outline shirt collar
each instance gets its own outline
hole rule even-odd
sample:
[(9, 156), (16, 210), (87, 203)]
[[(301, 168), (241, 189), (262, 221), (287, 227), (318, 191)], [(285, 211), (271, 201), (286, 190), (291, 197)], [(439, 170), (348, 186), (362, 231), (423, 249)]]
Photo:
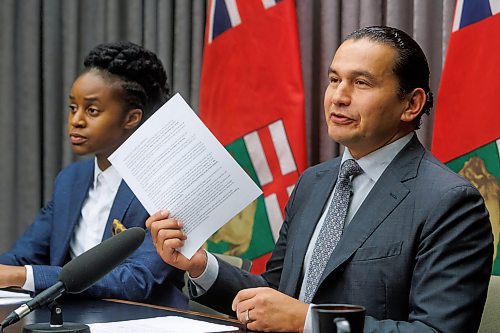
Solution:
[(112, 164), (106, 170), (102, 171), (99, 167), (97, 162), (97, 158), (94, 159), (95, 164), (94, 171), (94, 184), (96, 184), (98, 176), (101, 175), (101, 182), (105, 184), (112, 189), (118, 189), (119, 186), (122, 180), (122, 178)]
[[(395, 157), (412, 138), (415, 134), (415, 132), (410, 132), (410, 133), (391, 143), (378, 149), (363, 157), (357, 160), (356, 160), (367, 176), (371, 178), (376, 183), (382, 174)], [(346, 147), (342, 157), (341, 164), (348, 159), (354, 159), (348, 149)]]

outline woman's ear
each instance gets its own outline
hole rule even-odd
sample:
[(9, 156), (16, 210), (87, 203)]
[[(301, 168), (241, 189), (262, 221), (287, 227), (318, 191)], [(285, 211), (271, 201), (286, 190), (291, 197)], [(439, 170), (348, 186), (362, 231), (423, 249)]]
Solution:
[(412, 92), (407, 95), (408, 101), (406, 108), (403, 112), (401, 116), (401, 121), (406, 122), (412, 122), (421, 113), (426, 101), (426, 94), (423, 88), (415, 88)]
[(127, 112), (127, 115), (125, 121), (124, 128), (127, 129), (133, 129), (137, 128), (140, 124), (142, 119), (143, 113), (144, 112), (140, 109), (132, 109)]

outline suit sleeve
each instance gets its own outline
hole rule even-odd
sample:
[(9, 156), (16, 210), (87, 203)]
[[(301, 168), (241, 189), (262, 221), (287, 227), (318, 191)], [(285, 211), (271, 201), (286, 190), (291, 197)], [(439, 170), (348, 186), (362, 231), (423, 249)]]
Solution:
[(365, 332), (399, 332), (403, 333), (418, 332), (477, 332), (486, 298), (488, 284), (491, 272), (493, 251), (491, 227), (483, 201), (479, 193), (470, 186), (457, 186), (444, 194), (440, 200), (431, 205), (426, 222), (420, 235), (411, 284), (409, 303), (410, 309), (408, 321), (377, 320), (372, 317), (366, 317)]
[[(258, 287), (270, 287), (274, 289), (278, 289), (281, 277), (286, 250), (288, 229), (290, 218), (293, 213), (293, 204), (302, 178), (300, 178), (295, 187), (291, 195), (285, 210), (285, 220), (282, 225), (279, 236), (271, 257), (266, 264), (266, 271), (261, 275), (256, 275), (233, 266), (218, 258), (219, 268), (218, 276), (212, 287), (199, 297), (193, 298), (198, 302), (210, 307), (220, 312), (235, 316), (231, 308), (232, 301), (238, 292), (243, 289)], [(195, 288), (191, 284), (189, 288)]]
[(0, 256), (0, 264), (17, 266), (45, 264), (49, 263), (50, 245), (50, 241), (52, 226), (53, 203), (52, 199), (40, 212), (37, 216), (34, 221), (29, 227), (16, 241), (12, 248), (7, 252), (1, 255)]
[[(115, 268), (81, 294), (84, 296), (88, 296), (96, 298), (114, 298), (153, 303), (161, 303), (165, 305), (174, 306), (185, 308), (187, 303), (186, 297), (182, 295), (181, 291), (183, 283), (182, 272), (164, 263), (157, 254), (154, 248), (150, 233), (148, 230), (144, 241), (140, 247), (128, 258), (121, 264)], [(56, 266), (33, 266), (36, 290), (37, 293), (49, 287), (58, 281), (58, 276), (61, 268)], [(160, 285), (163, 291), (169, 291), (164, 295), (154, 295)], [(152, 301), (152, 299), (158, 299), (158, 302)], [(162, 300), (162, 296), (166, 298)]]
[[(286, 248), (286, 236), (287, 224), (285, 220), (280, 231), (280, 235), (278, 241), (271, 257), (267, 263), (265, 272), (261, 275), (256, 275), (233, 266), (223, 260), (217, 258), (219, 266), (219, 270), (217, 278), (212, 286), (205, 293), (194, 299), (198, 302), (210, 307), (220, 312), (235, 316), (231, 308), (232, 302), (237, 293), (243, 289), (259, 287), (269, 287), (278, 289), (282, 268), (284, 255)], [(195, 288), (191, 283), (189, 288)]]

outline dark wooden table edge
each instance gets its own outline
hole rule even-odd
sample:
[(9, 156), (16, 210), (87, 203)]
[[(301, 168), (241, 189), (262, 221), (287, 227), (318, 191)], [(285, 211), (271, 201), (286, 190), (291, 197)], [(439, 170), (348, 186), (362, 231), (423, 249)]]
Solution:
[(207, 318), (221, 320), (230, 323), (239, 327), (243, 330), (246, 330), (246, 326), (236, 319), (229, 317), (219, 316), (190, 310), (186, 310), (175, 308), (157, 305), (126, 300), (116, 299), (101, 299), (105, 301), (134, 305), (139, 306), (143, 306), (157, 309), (186, 314), (194, 315)]

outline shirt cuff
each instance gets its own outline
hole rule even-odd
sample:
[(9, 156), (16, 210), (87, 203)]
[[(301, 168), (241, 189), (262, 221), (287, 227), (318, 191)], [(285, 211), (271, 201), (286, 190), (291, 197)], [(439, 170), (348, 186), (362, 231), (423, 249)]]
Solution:
[(35, 290), (35, 287), (33, 270), (31, 265), (25, 265), (26, 273), (26, 280), (23, 286), (22, 285), (22, 289), (32, 292), (36, 291)]
[(190, 280), (196, 288), (196, 296), (200, 296), (206, 292), (214, 284), (216, 280), (218, 275), (219, 267), (218, 262), (214, 255), (206, 251), (207, 257), (207, 264), (205, 269), (201, 275), (195, 278), (192, 277), (188, 274)]
[(311, 308), (311, 306), (314, 304), (310, 304), (307, 313), (305, 321), (304, 328), (304, 329), (303, 333), (311, 333), (313, 332), (312, 327)]

